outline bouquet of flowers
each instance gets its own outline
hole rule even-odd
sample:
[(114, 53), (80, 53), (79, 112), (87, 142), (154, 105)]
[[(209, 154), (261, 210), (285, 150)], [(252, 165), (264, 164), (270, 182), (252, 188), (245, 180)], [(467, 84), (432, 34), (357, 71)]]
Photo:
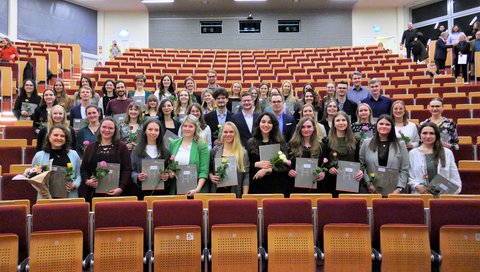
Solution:
[(226, 158), (222, 158), (221, 163), (221, 165), (217, 166), (215, 170), (215, 173), (218, 177), (219, 175), (219, 184), (227, 175), (227, 171), (226, 171), (229, 166), (228, 164), (228, 160)]
[(397, 132), (399, 133), (401, 138), (405, 143), (407, 145), (411, 140), (408, 136), (404, 135), (402, 131), (400, 130)]
[[(70, 163), (67, 163), (66, 173), (65, 177), (66, 175), (67, 182), (72, 183), (75, 178), (75, 170), (73, 170), (72, 163), (68, 162)], [(67, 191), (69, 191), (68, 189)]]
[(314, 179), (313, 183), (315, 183), (317, 178), (319, 177), (321, 173), (325, 173), (328, 169), (324, 165), (328, 163), (330, 161), (326, 158), (324, 158), (321, 166), (320, 167), (316, 167), (313, 171), (313, 175), (315, 179)]
[(270, 161), (272, 165), (273, 168), (277, 168), (285, 165), (290, 166), (291, 166), (291, 161), (289, 160), (287, 160), (286, 156), (282, 151), (278, 151), (278, 152)]
[(18, 175), (13, 178), (13, 180), (25, 180), (33, 186), (41, 196), (42, 198), (46, 199), (50, 199), (52, 198), (48, 188), (48, 184), (50, 175), (49, 166), (47, 165), (36, 165), (31, 168), (23, 175)]
[(96, 174), (91, 178), (95, 178), (99, 180), (100, 180), (106, 176), (107, 174), (108, 176), (109, 170), (107, 168), (107, 163), (105, 161), (101, 161), (99, 164), (99, 166), (97, 166), (95, 170)]

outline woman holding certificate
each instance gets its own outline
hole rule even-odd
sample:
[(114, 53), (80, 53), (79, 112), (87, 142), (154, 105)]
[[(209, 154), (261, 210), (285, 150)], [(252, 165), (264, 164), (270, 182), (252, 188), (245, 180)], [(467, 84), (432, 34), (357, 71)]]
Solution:
[(250, 184), (249, 193), (253, 194), (272, 193), (281, 193), (287, 196), (289, 187), (288, 184), (288, 175), (289, 167), (287, 163), (275, 167), (272, 163), (278, 152), (266, 152), (262, 155), (262, 149), (267, 150), (268, 146), (279, 145), (279, 152), (283, 152), (284, 155), (287, 154), (287, 146), (281, 133), (280, 133), (278, 120), (274, 114), (269, 112), (263, 112), (258, 118), (253, 127), (252, 137), (248, 142), (247, 147), (248, 155), (250, 162)]
[[(322, 152), (324, 149), (320, 143), (314, 118), (310, 117), (304, 117), (300, 119), (292, 138), (289, 143), (289, 155), (292, 161), (291, 168), (288, 173), (288, 177), (295, 178), (299, 175), (302, 176), (304, 172), (310, 174), (312, 170), (322, 165), (323, 160), (323, 156)], [(304, 184), (297, 184), (292, 181), (292, 185), (297, 185), (292, 187), (292, 192), (299, 193), (312, 193), (316, 192), (317, 183), (321, 182), (325, 177), (325, 173), (321, 172), (317, 176), (309, 177), (309, 182), (313, 182), (311, 187)], [(313, 165), (308, 164), (309, 160), (304, 163), (300, 163), (298, 159), (302, 159), (307, 158), (317, 160), (317, 164)], [(297, 173), (297, 169), (303, 172), (301, 173)], [(305, 165), (309, 165), (307, 169), (305, 169)]]
[[(170, 183), (166, 183), (169, 177), (168, 173), (159, 172), (166, 167), (166, 163), (170, 156), (163, 143), (163, 137), (161, 137), (161, 123), (156, 119), (148, 119), (144, 125), (140, 135), (140, 139), (138, 144), (132, 152), (131, 156), (132, 166), (132, 171), (131, 175), (133, 183), (136, 185), (134, 190), (139, 198), (140, 199), (147, 195), (162, 195), (169, 191), (169, 187)], [(163, 166), (159, 164), (163, 162)]]
[[(100, 196), (113, 196), (126, 195), (129, 184), (130, 186), (131, 172), (131, 164), (130, 153), (125, 143), (121, 142), (118, 128), (115, 121), (112, 117), (106, 117), (100, 123), (99, 132), (97, 136), (97, 142), (89, 144), (84, 153), (81, 168), (82, 184), (80, 192), (80, 196), (86, 198), (87, 201), (91, 202), (91, 198), (97, 195)], [(104, 170), (108, 170), (108, 175), (101, 177)]]
[[(241, 145), (240, 135), (236, 125), (232, 122), (229, 121), (224, 124), (220, 137), (222, 144), (214, 147), (210, 153), (210, 170), (211, 192), (218, 192), (227, 193), (229, 192), (236, 193), (238, 198), (241, 198), (242, 194), (248, 194), (249, 186), (249, 168), (250, 164), (247, 152)], [(224, 174), (230, 172), (233, 168), (236, 173), (237, 186), (230, 186), (222, 187), (222, 182), (230, 179), (228, 176), (224, 177)], [(228, 163), (228, 158), (233, 158), (235, 162), (235, 167), (231, 167)], [(224, 165), (228, 165), (227, 169), (223, 169)], [(217, 173), (217, 169), (221, 172), (222, 173)], [(227, 162), (222, 160), (227, 159)]]
[(162, 129), (165, 130), (163, 131), (168, 130), (174, 134), (178, 136), (180, 125), (181, 127), (181, 123), (176, 120), (174, 110), (173, 102), (169, 99), (165, 99), (160, 102), (160, 103), (158, 115), (158, 119), (159, 119), (162, 125)]
[[(47, 140), (43, 146), (42, 150), (36, 153), (32, 161), (32, 167), (48, 165), (52, 159), (52, 171), (50, 174), (49, 190), (52, 197), (62, 197), (77, 198), (78, 194), (77, 189), (80, 185), (81, 181), (80, 174), (80, 159), (77, 153), (70, 148), (71, 142), (70, 130), (62, 125), (53, 125), (49, 130), (46, 136)], [(60, 167), (66, 169), (69, 167), (73, 172), (71, 176), (63, 175), (61, 180), (56, 179)], [(42, 196), (38, 193), (37, 198), (42, 198)], [(28, 168), (25, 172), (31, 172)]]
[(443, 146), (440, 135), (440, 132), (436, 124), (432, 122), (425, 122), (419, 129), (421, 144), (420, 146), (411, 150), (409, 154), (410, 165), (409, 166), (409, 177), (408, 184), (411, 189), (411, 193), (416, 194), (437, 194), (436, 190), (441, 186), (432, 186), (436, 176), (440, 176), (449, 181), (450, 184), (442, 184), (447, 187), (456, 187), (450, 193), (459, 194), (462, 186), (459, 173), (451, 150)]
[(409, 164), (408, 151), (404, 142), (397, 139), (394, 128), (394, 122), (391, 116), (383, 114), (378, 119), (375, 128), (376, 132), (372, 138), (365, 139), (360, 150), (360, 161), (364, 168), (364, 179), (367, 185), (368, 191), (371, 193), (378, 192), (385, 196), (391, 193), (398, 194), (405, 191), (408, 179), (408, 170)]
[(76, 149), (81, 158), (83, 158), (84, 151), (89, 144), (95, 142), (97, 138), (96, 134), (100, 126), (100, 118), (101, 112), (100, 108), (94, 105), (90, 105), (86, 107), (87, 122), (88, 122), (86, 127), (81, 128), (77, 134), (77, 144)]
[(31, 120), (35, 109), (40, 104), (41, 98), (37, 92), (36, 86), (34, 81), (30, 79), (25, 79), (22, 87), (20, 90), (20, 95), (16, 98), (15, 103), (13, 110), (12, 110), (15, 116), (18, 120)]
[(196, 193), (206, 193), (210, 190), (208, 184), (205, 184), (208, 178), (210, 157), (207, 143), (200, 135), (201, 128), (200, 128), (198, 118), (192, 115), (187, 115), (182, 125), (182, 137), (171, 141), (170, 146), (170, 151), (174, 160), (178, 164), (177, 168), (178, 172), (176, 173), (177, 179), (175, 185), (172, 184), (172, 189), (170, 190), (170, 194), (181, 194), (185, 193), (188, 196), (192, 196)]
[(336, 197), (341, 191), (352, 192), (366, 192), (366, 188), (365, 188), (359, 184), (363, 177), (363, 173), (360, 169), (359, 158), (359, 139), (355, 138), (352, 130), (349, 116), (345, 112), (339, 111), (333, 117), (331, 130), (330, 128), (328, 139), (324, 139), (327, 147), (326, 154), (329, 154), (329, 161), (330, 163), (327, 177), (320, 190), (323, 193), (332, 193), (332, 195)]

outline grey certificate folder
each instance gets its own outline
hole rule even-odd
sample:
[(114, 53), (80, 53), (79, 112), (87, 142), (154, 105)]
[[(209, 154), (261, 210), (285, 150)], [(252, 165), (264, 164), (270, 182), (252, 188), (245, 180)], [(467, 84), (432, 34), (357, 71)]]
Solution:
[(270, 161), (280, 150), (280, 144), (272, 144), (268, 145), (261, 145), (259, 146), (260, 160), (263, 161)]
[(177, 174), (177, 179), (176, 183), (177, 189), (177, 194), (185, 194), (189, 191), (195, 189), (197, 185), (197, 176), (198, 178), (197, 170), (197, 166), (195, 165), (178, 165), (177, 167), (179, 170)]
[(49, 190), (52, 197), (57, 198), (65, 198), (69, 195), (68, 194), (66, 187), (66, 167), (56, 166), (57, 165), (52, 165), (51, 170), (51, 172), (49, 180)]
[(376, 181), (374, 185), (378, 193), (382, 194), (382, 196), (387, 196), (395, 190), (397, 186), (399, 177), (399, 170), (397, 169), (388, 168), (384, 167), (379, 167), (375, 173), (376, 177)]
[(145, 159), (143, 160), (142, 161), (142, 172), (147, 174), (147, 179), (142, 182), (142, 190), (164, 190), (164, 184), (165, 183), (160, 180), (160, 170), (164, 170), (165, 160), (161, 159), (155, 159), (151, 160), (149, 159)]
[(314, 181), (313, 171), (318, 165), (318, 159), (306, 158), (296, 158), (296, 162), (295, 169), (296, 173), (295, 182), (295, 187), (304, 188), (315, 188), (316, 186), (313, 181)]
[(359, 191), (359, 182), (355, 180), (355, 176), (360, 169), (360, 163), (355, 162), (343, 161), (338, 161), (338, 172), (336, 182), (336, 190), (341, 191), (351, 192), (358, 193)]
[(431, 187), (432, 185), (439, 191), (437, 195), (444, 194), (455, 194), (458, 189), (459, 189), (459, 185), (456, 184), (452, 182), (443, 176), (439, 174), (438, 174), (436, 175), (435, 175), (431, 182), (429, 184)]
[[(238, 184), (237, 168), (236, 161), (234, 157), (229, 157), (227, 158), (227, 162), (228, 166), (226, 170), (226, 175), (223, 179), (223, 180), (218, 183), (217, 184), (217, 188), (231, 186), (237, 186)], [(222, 164), (221, 162), (222, 158), (215, 158), (215, 169)]]
[[(109, 173), (104, 177), (103, 178), (98, 180), (98, 185), (96, 189), (96, 193), (106, 193), (111, 190), (114, 189), (119, 188), (120, 170), (120, 164), (116, 163), (107, 163), (107, 167), (106, 167), (109, 171)], [(99, 162), (98, 165), (100, 164)]]

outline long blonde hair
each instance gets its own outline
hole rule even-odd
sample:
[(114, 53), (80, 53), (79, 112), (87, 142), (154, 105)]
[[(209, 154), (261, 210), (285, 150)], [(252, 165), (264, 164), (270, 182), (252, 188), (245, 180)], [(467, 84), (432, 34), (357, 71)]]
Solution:
[[(55, 125), (53, 121), (53, 111), (56, 109), (61, 109), (63, 112), (63, 118), (60, 124), (58, 124), (69, 130), (69, 127), (66, 121), (66, 112), (64, 107), (60, 105), (54, 105), (48, 113), (47, 124), (47, 129), (49, 130)], [(74, 125), (72, 124), (71, 124), (72, 126)]]
[[(234, 136), (232, 146), (232, 152), (237, 162), (237, 166), (240, 171), (241, 172), (245, 172), (244, 163), (244, 149), (242, 145), (241, 146), (240, 135), (238, 129), (234, 123), (230, 121), (226, 121), (228, 122), (225, 122), (224, 127), (228, 125), (231, 126), (234, 132)], [(221, 136), (221, 140), (223, 143), (223, 133)]]
[(290, 90), (290, 94), (285, 98), (285, 102), (290, 103), (296, 103), (298, 100), (294, 93), (295, 91), (292, 82), (288, 80), (282, 81), (281, 90), (280, 92), (283, 98), (285, 95), (283, 89), (284, 85), (289, 84), (291, 89)]

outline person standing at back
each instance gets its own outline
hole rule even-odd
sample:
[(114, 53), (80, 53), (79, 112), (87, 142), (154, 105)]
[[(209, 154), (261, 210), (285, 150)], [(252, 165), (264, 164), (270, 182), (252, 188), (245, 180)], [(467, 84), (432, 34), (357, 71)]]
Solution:
[(405, 46), (407, 55), (406, 56), (407, 58), (411, 58), (412, 44), (413, 41), (416, 34), (417, 30), (413, 28), (413, 23), (411, 22), (409, 22), (407, 28), (403, 33), (401, 40), (400, 47), (400, 48), (402, 51)]

